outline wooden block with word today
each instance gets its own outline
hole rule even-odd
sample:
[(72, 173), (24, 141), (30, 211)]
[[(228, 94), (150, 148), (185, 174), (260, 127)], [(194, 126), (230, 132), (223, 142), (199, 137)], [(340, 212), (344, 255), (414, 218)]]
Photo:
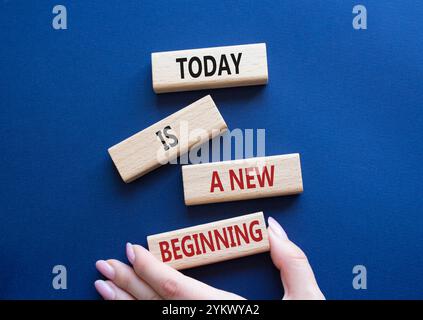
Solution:
[(152, 53), (151, 57), (152, 63), (152, 71), (153, 89), (157, 93), (219, 88), (258, 85), (267, 84), (268, 78), (266, 43), (253, 44), (196, 49)]
[(269, 250), (269, 240), (264, 217), (262, 212), (258, 212), (233, 218), (163, 233), (149, 236), (147, 238), (148, 246), (151, 253), (161, 261), (177, 269), (184, 269), (198, 266), (255, 254), (265, 252)]
[(183, 181), (185, 204), (190, 205), (251, 199), (287, 195), (301, 193), (303, 189), (300, 160), (299, 154), (289, 154), (283, 155), (245, 159), (230, 161), (188, 165), (182, 167)]
[(132, 136), (108, 149), (110, 155), (124, 182), (130, 182), (138, 178), (152, 170), (172, 160), (188, 151), (193, 147), (201, 144), (217, 136), (227, 130), (227, 126), (225, 122), (211, 97), (208, 95)]

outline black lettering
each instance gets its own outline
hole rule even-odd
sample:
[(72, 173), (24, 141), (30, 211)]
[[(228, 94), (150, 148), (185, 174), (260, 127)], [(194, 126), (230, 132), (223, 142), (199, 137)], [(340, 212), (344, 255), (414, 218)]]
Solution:
[(163, 146), (166, 152), (169, 148), (169, 146), (167, 145), (165, 140), (162, 134), (162, 131), (157, 131), (156, 134), (157, 136), (160, 140), (163, 145)]
[(178, 63), (180, 63), (180, 71), (181, 79), (184, 79), (184, 67), (183, 65), (185, 61), (186, 63), (187, 59), (188, 58), (177, 58), (176, 61)]
[[(207, 77), (211, 76), (216, 72), (216, 68), (217, 66), (215, 58), (212, 56), (204, 56), (203, 61), (204, 59), (204, 69), (205, 77)], [(211, 61), (213, 67), (212, 70), (209, 70), (208, 67), (208, 61)]]
[[(189, 62), (188, 67), (190, 75), (194, 78), (198, 78), (201, 74), (202, 70), (202, 66), (201, 61), (198, 57), (192, 57)], [(197, 72), (195, 74), (192, 67), (194, 61), (197, 62), (198, 68)]]
[[(173, 129), (169, 126), (166, 126), (164, 129), (156, 132), (157, 137), (159, 138), (162, 143), (165, 150), (166, 151), (170, 149), (170, 147), (173, 147), (177, 145), (178, 144), (178, 140), (176, 136), (169, 131)], [(168, 139), (172, 139), (173, 141), (168, 145), (166, 142), (165, 138)]]
[(221, 59), (219, 69), (218, 75), (220, 76), (224, 70), (225, 71), (226, 71), (228, 75), (231, 75), (231, 72), (229, 67), (228, 62), (225, 55), (221, 55)]
[(231, 54), (231, 57), (236, 69), (236, 74), (239, 74), (239, 67), (241, 59), (242, 53), (239, 53), (238, 56), (238, 58), (235, 57), (235, 54)]
[(172, 130), (170, 126), (166, 126), (163, 131), (166, 138), (171, 139), (174, 141), (170, 143), (169, 142), (170, 147), (173, 147), (177, 145), (178, 144), (178, 140), (175, 134), (170, 133), (170, 130)]

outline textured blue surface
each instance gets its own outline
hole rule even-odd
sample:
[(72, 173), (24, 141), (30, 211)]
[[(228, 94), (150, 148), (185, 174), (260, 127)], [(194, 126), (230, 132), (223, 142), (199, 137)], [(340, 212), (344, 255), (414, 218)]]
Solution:
[[(328, 298), (423, 298), (423, 169), (423, 30), (423, 3), (417, 0), (395, 1), (364, 0), (369, 16), (368, 31), (357, 31), (352, 28), (352, 8), (356, 1), (168, 1), (34, 1), (12, 0), (0, 2), (0, 145), (1, 149), (0, 298), (98, 298), (92, 284), (99, 276), (93, 265), (98, 258), (124, 258), (125, 241), (146, 244), (146, 235), (262, 210), (280, 221), (290, 235), (308, 254), (321, 287)], [(122, 182), (107, 153), (109, 147), (210, 92), (230, 128), (266, 128), (266, 154), (301, 153), (305, 191), (302, 195), (187, 208), (184, 204), (180, 165), (165, 166), (128, 185)], [(150, 53), (157, 51), (252, 43), (266, 42), (268, 46), (269, 82), (268, 86), (155, 95), (152, 91)], [(278, 275), (267, 253), (190, 270), (186, 273), (210, 284), (252, 298), (277, 299), (283, 295)], [(51, 286), (53, 265), (64, 264), (68, 270), (68, 290), (56, 291)], [(357, 291), (352, 288), (352, 267), (363, 263), (368, 269), (368, 290)], [(68, 11), (68, 30), (60, 31), (51, 28), (54, 4), (65, 4)]]

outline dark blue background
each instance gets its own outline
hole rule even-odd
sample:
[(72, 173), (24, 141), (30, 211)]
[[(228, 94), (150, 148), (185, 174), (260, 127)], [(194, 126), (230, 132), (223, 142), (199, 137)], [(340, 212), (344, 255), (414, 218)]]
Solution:
[[(307, 253), (322, 289), (328, 298), (423, 298), (423, 190), (422, 186), (423, 136), (423, 3), (417, 0), (297, 1), (38, 1), (10, 0), (0, 3), (0, 127), (1, 151), (0, 298), (98, 298), (92, 283), (99, 277), (93, 264), (100, 258), (124, 258), (125, 241), (145, 244), (147, 235), (262, 210), (280, 221), (290, 235)], [(107, 152), (109, 147), (210, 92), (230, 128), (266, 128), (266, 154), (301, 153), (305, 191), (302, 195), (186, 208), (184, 204), (180, 165), (167, 165), (128, 185), (122, 182)], [(157, 95), (152, 91), (150, 53), (158, 51), (253, 43), (266, 41), (268, 48), (269, 85), (263, 86)], [(276, 299), (283, 296), (278, 274), (267, 253), (250, 257), (189, 270), (187, 274), (213, 285), (252, 298)], [(367, 6), (369, 18), (367, 31), (357, 31), (352, 28), (352, 7), (359, 2)], [(368, 269), (368, 290), (357, 291), (352, 288), (352, 267), (363, 263)], [(68, 30), (53, 30), (51, 9), (57, 4), (65, 4), (68, 11)], [(54, 290), (51, 286), (53, 265), (64, 264), (68, 271), (68, 290)]]

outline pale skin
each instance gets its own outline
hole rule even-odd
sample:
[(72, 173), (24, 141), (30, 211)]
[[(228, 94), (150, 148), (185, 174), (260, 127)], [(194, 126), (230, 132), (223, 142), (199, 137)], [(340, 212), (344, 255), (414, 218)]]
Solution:
[[(96, 280), (95, 286), (100, 295), (106, 300), (131, 300), (192, 299), (202, 300), (229, 299), (236, 300), (244, 298), (236, 294), (215, 288), (187, 276), (156, 259), (150, 252), (141, 246), (128, 243), (126, 247), (126, 252), (130, 265), (117, 260), (100, 260), (96, 262), (96, 268), (108, 280)], [(268, 230), (270, 245), (270, 252), (273, 263), (279, 271), (284, 290), (283, 300), (318, 300), (325, 299), (317, 283), (312, 269), (304, 252), (289, 239), (286, 233), (276, 220), (268, 218)]]

